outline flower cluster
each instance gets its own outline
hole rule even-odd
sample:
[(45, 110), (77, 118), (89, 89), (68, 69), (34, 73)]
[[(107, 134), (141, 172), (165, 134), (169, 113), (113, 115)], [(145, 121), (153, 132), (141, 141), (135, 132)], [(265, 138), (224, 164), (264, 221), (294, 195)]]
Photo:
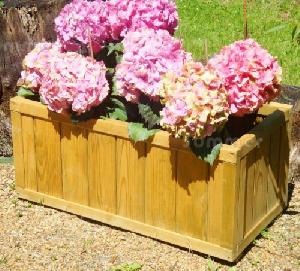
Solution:
[(108, 96), (109, 88), (105, 75), (106, 69), (103, 62), (97, 62), (93, 59), (88, 57), (86, 58), (79, 54), (71, 52), (64, 53), (59, 52), (56, 47), (47, 43), (37, 44), (35, 49), (27, 55), (24, 61), (24, 69), (23, 75), (18, 84), (25, 87), (32, 85), (36, 86), (43, 101), (47, 104), (49, 109), (53, 111), (60, 112), (71, 109), (79, 114), (81, 114), (100, 104)]
[(182, 48), (181, 42), (172, 37), (167, 31), (163, 30), (156, 31), (152, 29), (140, 29), (133, 32), (129, 32), (123, 40), (124, 48), (124, 53), (122, 61), (116, 68), (116, 83), (117, 91), (129, 101), (138, 103), (141, 93), (144, 94), (153, 100), (159, 100), (159, 90), (161, 82), (161, 78), (166, 72), (171, 71), (176, 74), (180, 73), (182, 67), (185, 61), (191, 58), (190, 54), (187, 54)]
[(74, 0), (71, 3), (66, 5), (62, 10), (60, 14), (55, 20), (56, 30), (63, 49), (66, 51), (79, 51), (81, 44), (88, 45), (91, 41), (94, 52), (98, 52), (106, 42), (117, 41), (124, 37), (128, 31), (142, 28), (150, 28), (155, 30), (164, 29), (173, 34), (178, 23), (178, 16), (175, 4), (169, 0), (154, 0), (150, 1), (136, 0), (113, 0), (107, 1), (97, 0), (93, 1), (81, 0)]
[(23, 69), (24, 69), (21, 73), (21, 77), (18, 82), (18, 86), (22, 86), (36, 92), (38, 91), (40, 87), (42, 82), (42, 78), (43, 74), (47, 74), (50, 66), (51, 60), (54, 57), (59, 53), (59, 48), (57, 44), (45, 42), (43, 43), (38, 43), (32, 51), (26, 55), (23, 61)]
[(81, 47), (82, 44), (87, 45), (91, 42), (92, 48), (94, 52), (100, 51), (105, 41), (110, 40), (109, 31), (109, 25), (107, 19), (109, 15), (105, 2), (101, 0), (94, 1), (80, 0), (72, 0), (74, 1), (64, 7), (59, 15), (55, 20), (55, 28), (63, 50), (68, 51), (78, 51)]
[(175, 3), (171, 0), (154, 0), (150, 1), (138, 0), (111, 0), (107, 2), (109, 13), (108, 20), (114, 37), (124, 37), (128, 31), (134, 31), (141, 28), (149, 28), (155, 30), (161, 29), (166, 30), (171, 34), (173, 34), (178, 24), (178, 15)]
[(217, 74), (223, 79), (224, 86), (228, 93), (228, 100), (230, 105), (231, 113), (240, 116), (256, 111), (259, 108), (265, 103), (270, 101), (279, 95), (280, 90), (279, 86), (281, 79), (282, 70), (275, 58), (274, 58), (264, 49), (252, 39), (246, 39), (248, 40), (238, 41), (230, 45), (223, 48), (220, 53), (208, 61), (208, 68), (216, 70)]
[(161, 98), (163, 96), (162, 102), (166, 105), (161, 112), (162, 119), (160, 123), (162, 127), (168, 130), (177, 137), (182, 137), (186, 139), (191, 138), (201, 138), (209, 136), (219, 128), (227, 121), (229, 114), (229, 109), (226, 92), (222, 87), (220, 80), (215, 73), (205, 68), (201, 63), (193, 62), (188, 62), (183, 67), (180, 76), (173, 73), (167, 73), (164, 77), (162, 87), (160, 91)]

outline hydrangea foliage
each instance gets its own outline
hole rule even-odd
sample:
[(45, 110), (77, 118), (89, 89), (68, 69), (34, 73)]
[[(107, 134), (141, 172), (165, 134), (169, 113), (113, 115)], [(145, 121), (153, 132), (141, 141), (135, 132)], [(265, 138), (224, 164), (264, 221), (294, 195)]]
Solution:
[(129, 101), (137, 103), (142, 93), (154, 100), (159, 100), (159, 91), (161, 83), (161, 78), (166, 72), (173, 71), (176, 75), (180, 72), (183, 65), (186, 60), (192, 57), (183, 50), (181, 42), (173, 37), (166, 30), (140, 29), (136, 31), (129, 32), (123, 40), (124, 48), (124, 53), (122, 61), (117, 67), (116, 72), (116, 81), (117, 91)]
[(162, 100), (165, 106), (161, 113), (161, 126), (168, 130), (177, 137), (182, 137), (186, 139), (193, 138), (202, 138), (211, 135), (227, 121), (229, 113), (229, 107), (227, 101), (227, 96), (225, 90), (222, 86), (222, 82), (213, 71), (207, 69), (200, 63), (194, 62), (190, 62), (185, 64), (180, 75), (173, 73), (167, 73), (164, 77), (160, 94), (163, 98)]
[(270, 101), (279, 95), (280, 90), (279, 85), (281, 81), (282, 70), (276, 59), (272, 56), (256, 42), (252, 39), (245, 40), (239, 41), (223, 48), (220, 53), (209, 60), (208, 65), (210, 69), (214, 69), (218, 75), (222, 78), (225, 88), (228, 93), (228, 100), (230, 105), (231, 113), (240, 116), (253, 112), (260, 108), (263, 104)]

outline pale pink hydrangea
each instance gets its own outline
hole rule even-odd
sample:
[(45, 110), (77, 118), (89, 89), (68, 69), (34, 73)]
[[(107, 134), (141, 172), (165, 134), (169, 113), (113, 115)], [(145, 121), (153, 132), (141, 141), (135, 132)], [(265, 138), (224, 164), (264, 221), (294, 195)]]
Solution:
[[(61, 53), (57, 49), (57, 47), (48, 43), (43, 44), (38, 44), (35, 49), (26, 56), (24, 62), (24, 69), (23, 74), (24, 78), (19, 81), (19, 86), (29, 87), (31, 85), (35, 86), (39, 93), (43, 101), (47, 104), (49, 109), (56, 112), (60, 112), (71, 109), (78, 114), (81, 114), (100, 104), (108, 96), (109, 88), (106, 78), (106, 68), (103, 62), (97, 62), (93, 59), (89, 57), (86, 58), (79, 54), (74, 52)], [(21, 84), (23, 79), (25, 84)]]
[(153, 100), (159, 100), (159, 90), (161, 82), (161, 78), (166, 72), (171, 71), (177, 74), (180, 72), (183, 65), (186, 60), (192, 57), (182, 49), (182, 45), (180, 41), (174, 38), (165, 30), (160, 30), (156, 31), (152, 29), (140, 29), (133, 32), (129, 32), (123, 40), (124, 48), (124, 53), (122, 61), (116, 68), (116, 83), (117, 91), (129, 101), (134, 102), (138, 102), (141, 94), (143, 93)]
[(150, 1), (138, 0), (111, 0), (106, 2), (108, 7), (109, 16), (108, 17), (109, 24), (111, 28), (111, 36), (117, 41), (120, 37), (124, 37), (127, 32), (136, 30), (140, 28), (148, 28), (156, 30), (162, 29), (167, 31), (173, 35), (178, 24), (178, 15), (175, 3), (171, 0), (154, 0)]
[(59, 47), (57, 43), (51, 43), (46, 42), (42, 43), (38, 43), (32, 51), (26, 55), (22, 63), (24, 69), (21, 73), (21, 76), (17, 84), (26, 88), (28, 88), (35, 92), (37, 92), (41, 84), (42, 75), (46, 73), (49, 68), (51, 62), (51, 58), (56, 56), (59, 51)]
[(254, 112), (258, 109), (265, 103), (270, 101), (279, 95), (282, 70), (275, 58), (273, 57), (255, 41), (251, 39), (239, 41), (223, 48), (220, 53), (209, 60), (208, 65), (211, 69), (215, 69), (218, 75), (222, 78), (225, 88), (228, 93), (228, 100), (230, 105), (231, 113), (238, 116)]
[(219, 128), (224, 125), (228, 118), (229, 114), (229, 107), (226, 92), (222, 85), (221, 81), (214, 72), (207, 69), (200, 63), (194, 62), (187, 62), (184, 66), (180, 75), (173, 73), (168, 73), (164, 76), (160, 94), (162, 98), (162, 102), (165, 106), (161, 112), (161, 126), (176, 136), (174, 137), (183, 137), (186, 141), (190, 138), (202, 138), (209, 136)]
[(93, 51), (96, 52), (100, 51), (105, 42), (110, 40), (110, 27), (107, 19), (109, 15), (106, 2), (99, 0), (94, 1), (80, 0), (73, 0), (71, 3), (66, 5), (55, 20), (55, 27), (58, 37), (58, 39), (62, 45), (62, 48), (66, 51), (78, 51), (80, 48), (80, 43), (88, 46), (91, 39)]

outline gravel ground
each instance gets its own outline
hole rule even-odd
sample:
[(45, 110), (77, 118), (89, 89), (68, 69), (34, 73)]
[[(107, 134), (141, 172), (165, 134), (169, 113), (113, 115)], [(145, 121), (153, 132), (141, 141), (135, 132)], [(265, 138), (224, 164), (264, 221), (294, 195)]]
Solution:
[(79, 217), (18, 199), (14, 186), (14, 167), (8, 164), (0, 164), (0, 271), (31, 270), (108, 270), (113, 266), (123, 263), (136, 262), (144, 265), (142, 270), (164, 271), (177, 270), (183, 271), (198, 270), (276, 270), (280, 271), (295, 270), (300, 270), (300, 221), (299, 217), (300, 209), (300, 182), (292, 178), (289, 186), (291, 198), (289, 207), (282, 216), (277, 219), (253, 244), (238, 263), (234, 266), (229, 266), (215, 259), (210, 259), (205, 255), (194, 253), (135, 234), (83, 219)]

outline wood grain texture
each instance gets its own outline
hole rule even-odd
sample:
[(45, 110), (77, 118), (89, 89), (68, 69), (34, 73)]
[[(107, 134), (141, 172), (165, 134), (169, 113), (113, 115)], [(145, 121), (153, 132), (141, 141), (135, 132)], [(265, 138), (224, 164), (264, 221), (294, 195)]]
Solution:
[(177, 157), (177, 173), (176, 196), (176, 231), (180, 233), (206, 240), (207, 230), (207, 185), (209, 169), (208, 165), (204, 162), (199, 160), (194, 154), (182, 152), (178, 152)]
[(134, 144), (130, 140), (117, 139), (117, 211), (118, 214), (129, 218), (144, 222), (145, 218), (145, 173), (146, 147), (145, 143), (141, 142)]
[(25, 187), (32, 190), (37, 190), (36, 166), (35, 146), (34, 125), (33, 117), (29, 116), (22, 116), (22, 133), (23, 145), (23, 149), (24, 157), (23, 155), (24, 163)]
[(91, 207), (98, 208), (111, 213), (116, 213), (116, 145), (116, 141), (115, 137), (96, 133), (90, 132), (88, 138), (88, 170), (89, 192), (89, 204)]
[(23, 150), (22, 129), (22, 123), (21, 114), (17, 112), (11, 112), (11, 119), (13, 124), (12, 127), (13, 147), (14, 159), (16, 182), (16, 186), (23, 188), (25, 187), (24, 174), (24, 157)]
[(237, 165), (223, 162), (214, 165), (210, 170), (210, 180), (208, 183), (208, 208), (207, 212), (208, 228), (207, 240), (213, 243), (220, 244), (222, 247), (233, 248), (234, 233), (235, 227), (235, 210), (237, 187)]
[(61, 152), (63, 180), (63, 198), (69, 201), (89, 205), (88, 192), (88, 180), (87, 163), (88, 159), (87, 150), (87, 132), (74, 125), (73, 126), (62, 124), (61, 127)]
[(145, 222), (151, 225), (171, 230), (175, 230), (176, 225), (175, 220), (175, 208), (176, 204), (175, 200), (176, 178), (176, 152), (171, 150), (159, 148), (148, 145), (147, 148), (147, 156), (145, 168), (147, 169), (145, 173)]
[(247, 156), (247, 160), (246, 164), (247, 172), (246, 193), (245, 204), (245, 233), (243, 234), (247, 234), (252, 228), (254, 224), (253, 212), (254, 204), (254, 184), (256, 173), (256, 168), (255, 164), (256, 160), (256, 151), (254, 148)]
[(267, 207), (268, 211), (272, 209), (274, 206), (280, 202), (279, 190), (278, 183), (279, 179), (280, 157), (280, 132), (281, 134), (280, 127), (279, 127), (278, 126), (274, 133), (270, 136), (269, 153), (268, 175), (268, 187), (267, 196), (268, 194), (267, 201)]
[(60, 132), (60, 124), (56, 122), (51, 122), (38, 119), (35, 119), (34, 125), (35, 137), (36, 166), (36, 176), (38, 183), (38, 191), (47, 194), (55, 196), (61, 198), (63, 194), (61, 155)]

